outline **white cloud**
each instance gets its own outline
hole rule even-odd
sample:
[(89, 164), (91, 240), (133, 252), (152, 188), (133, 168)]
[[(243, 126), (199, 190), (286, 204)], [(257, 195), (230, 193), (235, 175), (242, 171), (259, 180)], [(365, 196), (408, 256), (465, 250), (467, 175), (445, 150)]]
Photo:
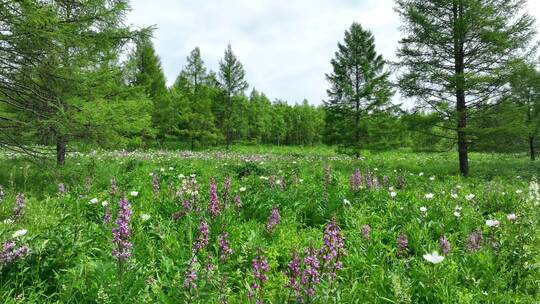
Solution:
[[(132, 11), (129, 15), (129, 22), (137, 26), (145, 26), (156, 25), (154, 44), (161, 59), (169, 84), (173, 83), (180, 70), (185, 64), (185, 58), (195, 46), (199, 46), (207, 66), (215, 72), (226, 45), (230, 42), (236, 55), (244, 65), (250, 85), (265, 93), (271, 98), (281, 98), (291, 103), (301, 101), (305, 98), (313, 104), (319, 104), (326, 96), (327, 83), (324, 75), (331, 71), (330, 61), (336, 49), (337, 42), (342, 40), (344, 31), (355, 21), (373, 32), (376, 40), (377, 49), (387, 59), (393, 60), (400, 35), (398, 28), (401, 22), (394, 10), (394, 0), (365, 0), (361, 1), (343, 0), (203, 0), (199, 1), (177, 0), (135, 0), (131, 3)], [(540, 18), (540, 2), (530, 1), (530, 10)]]

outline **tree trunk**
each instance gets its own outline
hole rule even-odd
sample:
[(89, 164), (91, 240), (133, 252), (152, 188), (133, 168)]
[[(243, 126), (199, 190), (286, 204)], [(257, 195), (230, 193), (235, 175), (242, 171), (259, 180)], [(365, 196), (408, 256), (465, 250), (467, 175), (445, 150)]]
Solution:
[(535, 161), (536, 157), (535, 144), (535, 140), (534, 136), (530, 135), (529, 137), (529, 141), (530, 155), (531, 161)]
[(66, 142), (65, 138), (61, 136), (57, 136), (56, 143), (56, 154), (57, 166), (62, 166), (65, 164), (66, 146)]
[(467, 125), (467, 108), (465, 96), (465, 92), (464, 73), (465, 69), (464, 64), (465, 60), (464, 45), (464, 31), (461, 27), (460, 20), (463, 16), (463, 3), (459, 5), (455, 3), (453, 7), (454, 26), (453, 30), (454, 34), (454, 57), (456, 84), (455, 90), (456, 98), (457, 126), (458, 149), (460, 173), (464, 176), (468, 176), (469, 172), (468, 155), (468, 146), (466, 133), (465, 129)]

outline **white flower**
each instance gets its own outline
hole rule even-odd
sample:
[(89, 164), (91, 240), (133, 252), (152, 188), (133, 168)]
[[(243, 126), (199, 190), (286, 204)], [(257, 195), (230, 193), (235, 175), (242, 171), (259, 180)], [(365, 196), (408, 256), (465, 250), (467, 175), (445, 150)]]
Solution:
[(457, 190), (458, 189), (461, 189), (463, 187), (460, 185), (456, 185)]
[(523, 190), (519, 189), (515, 191), (516, 194), (520, 194), (523, 193)]
[(437, 264), (443, 261), (444, 260), (444, 256), (440, 256), (437, 251), (435, 251), (430, 254), (424, 254), (423, 257), (426, 261), (431, 262), (429, 263)]
[(487, 226), (492, 227), (499, 227), (500, 223), (498, 220), (486, 220), (486, 222), (485, 222)]
[(456, 206), (455, 209), (456, 210), (460, 211), (461, 209), (462, 211), (462, 207), (460, 206)]
[(294, 161), (291, 163), (295, 164), (298, 162)]
[(343, 204), (346, 206), (350, 206), (350, 201), (348, 199), (344, 198), (343, 200)]
[(191, 174), (190, 176), (191, 178), (195, 178), (196, 176), (196, 174)]
[(393, 198), (397, 196), (397, 193), (393, 191), (391, 191), (390, 194), (391, 197)]
[(304, 179), (299, 179), (299, 182), (302, 183), (304, 182)]
[(175, 169), (173, 167), (169, 167), (170, 172), (171, 171)]
[(165, 171), (165, 168), (160, 168), (160, 171), (163, 172)]
[(182, 174), (179, 174), (178, 177), (179, 179), (183, 179), (186, 177)]
[(427, 193), (429, 194), (425, 194), (425, 198), (428, 199), (433, 199), (434, 195), (433, 193)]
[(89, 202), (90, 204), (94, 204), (98, 203), (98, 199), (96, 198), (92, 198)]
[(420, 211), (424, 213), (427, 212), (427, 208), (425, 206), (421, 206), (423, 207), (420, 207)]
[(434, 181), (435, 180), (435, 176), (431, 176), (429, 179), (430, 181)]
[(246, 187), (242, 187), (238, 190), (241, 192), (242, 192), (246, 191)]
[(130, 196), (135, 197), (137, 197), (139, 193), (136, 191), (131, 191), (130, 194)]
[(455, 199), (459, 198), (458, 197), (458, 194), (454, 193), (451, 193), (451, 197)]
[(9, 225), (14, 223), (14, 220), (10, 219), (6, 219), (2, 222), (5, 224)]
[(23, 229), (19, 230), (18, 230), (13, 233), (12, 237), (14, 238), (18, 238), (25, 235), (28, 231), (29, 230)]
[(378, 168), (374, 168), (374, 171), (378, 171)]
[(508, 193), (505, 192), (500, 193), (504, 196)]
[(108, 206), (108, 202), (106, 201), (104, 201), (100, 204), (104, 207)]
[(390, 191), (394, 191), (394, 187), (393, 186), (389, 187), (388, 191), (389, 190)]
[(423, 176), (424, 174), (425, 173), (421, 172), (420, 171), (419, 176)]
[(458, 211), (454, 211), (453, 215), (458, 218), (461, 216), (460, 212)]
[(149, 215), (151, 214), (141, 214), (140, 216), (142, 221), (144, 221), (144, 222), (149, 220), (151, 216)]
[(517, 218), (516, 214), (512, 213), (513, 214), (508, 214), (507, 216), (507, 220), (511, 221), (515, 221)]
[(475, 198), (475, 195), (473, 194), (469, 194), (465, 196), (466, 200), (470, 201)]

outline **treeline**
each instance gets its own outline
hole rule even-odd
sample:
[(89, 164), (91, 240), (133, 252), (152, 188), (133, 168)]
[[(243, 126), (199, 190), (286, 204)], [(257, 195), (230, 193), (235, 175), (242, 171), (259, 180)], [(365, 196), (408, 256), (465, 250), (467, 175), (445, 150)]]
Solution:
[[(152, 44), (150, 28), (135, 29), (125, 24), (128, 2), (120, 0), (44, 1), (0, 1), (0, 146), (37, 155), (43, 151), (31, 149), (37, 144), (55, 147), (58, 164), (63, 164), (69, 146), (84, 145), (117, 148), (161, 147), (198, 149), (217, 145), (248, 144), (299, 145), (329, 144), (338, 146), (342, 152), (359, 156), (362, 149), (393, 149), (403, 147), (431, 151), (458, 150), (461, 174), (468, 175), (468, 151), (527, 152), (534, 160), (540, 128), (540, 75), (537, 56), (533, 45), (535, 20), (524, 12), (524, 2), (520, 0), (472, 0), (436, 1), (396, 0), (396, 12), (401, 16), (403, 34), (393, 67), (375, 50), (375, 37), (358, 23), (353, 23), (337, 46), (335, 56), (331, 59), (332, 71), (326, 75), (329, 83), (328, 98), (318, 107), (305, 100), (300, 103), (269, 98), (263, 93), (249, 87), (243, 66), (229, 44), (216, 72), (206, 69), (199, 47), (193, 50), (172, 86), (168, 87), (159, 58)], [(391, 101), (398, 90), (403, 97), (415, 101), (415, 107), (407, 111)]]

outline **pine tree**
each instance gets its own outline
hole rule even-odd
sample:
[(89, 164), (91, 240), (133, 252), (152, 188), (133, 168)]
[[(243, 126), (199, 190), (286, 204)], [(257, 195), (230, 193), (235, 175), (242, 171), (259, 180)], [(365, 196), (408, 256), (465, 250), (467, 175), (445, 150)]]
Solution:
[(478, 116), (504, 93), (508, 83), (508, 63), (516, 57), (518, 51), (527, 45), (534, 35), (534, 18), (522, 13), (525, 4), (524, 0), (452, 0), (448, 1), (434, 0), (397, 0), (397, 10), (403, 21), (402, 30), (405, 36), (400, 42), (400, 48), (397, 55), (400, 59), (399, 66), (404, 70), (399, 79), (399, 85), (404, 97), (416, 97), (422, 107), (426, 107), (440, 115), (442, 119), (453, 123), (452, 129), (456, 135), (453, 139), (458, 144), (459, 168), (462, 175), (467, 176), (469, 172), (468, 153), (470, 142), (468, 122)]
[(220, 110), (221, 114), (221, 126), (226, 139), (227, 148), (231, 145), (233, 138), (233, 130), (234, 126), (233, 121), (234, 110), (239, 108), (234, 103), (239, 100), (237, 96), (243, 95), (245, 91), (248, 87), (248, 83), (245, 79), (245, 72), (242, 64), (238, 60), (233, 52), (230, 43), (224, 53), (224, 57), (220, 62), (219, 78), (221, 86), (224, 91), (224, 97), (225, 101)]
[[(385, 61), (382, 56), (376, 53), (374, 38), (371, 32), (362, 28), (361, 24), (353, 23), (349, 30), (345, 31), (344, 43), (338, 43), (338, 50), (335, 54), (335, 58), (330, 61), (334, 71), (326, 76), (332, 87), (327, 92), (329, 99), (325, 102), (326, 110), (332, 113), (327, 117), (336, 119), (342, 127), (341, 133), (346, 134), (343, 139), (348, 145), (353, 147), (357, 156), (359, 155), (361, 136), (360, 124), (362, 117), (367, 117), (372, 111), (387, 107), (392, 93), (388, 79), (389, 73), (384, 70)], [(326, 122), (332, 124), (335, 120)]]

